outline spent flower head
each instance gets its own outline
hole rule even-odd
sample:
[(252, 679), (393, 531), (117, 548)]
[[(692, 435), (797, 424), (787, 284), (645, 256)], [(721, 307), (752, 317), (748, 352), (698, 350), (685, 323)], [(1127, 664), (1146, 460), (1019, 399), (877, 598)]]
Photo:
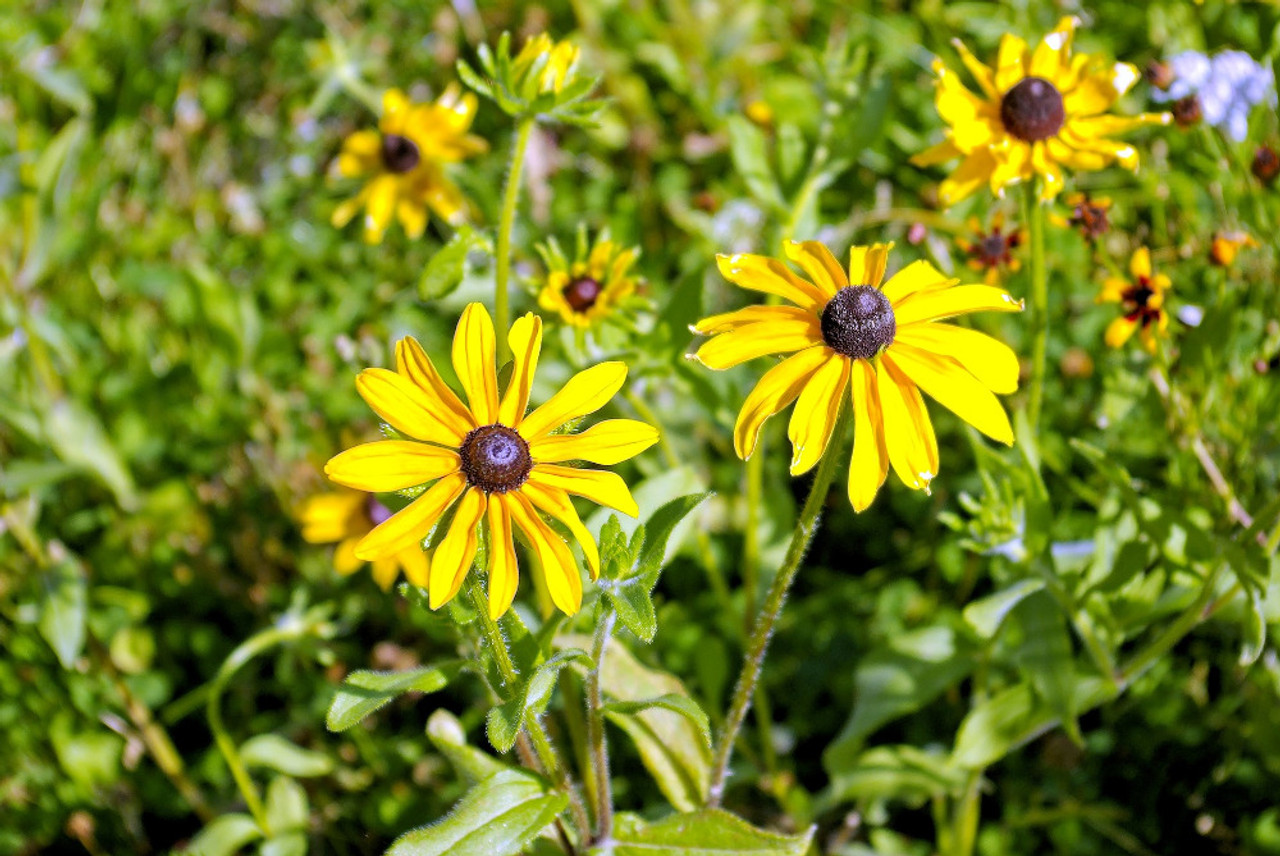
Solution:
[(806, 274), (802, 277), (780, 260), (751, 253), (716, 257), (722, 275), (742, 288), (779, 296), (794, 305), (753, 306), (700, 320), (693, 331), (710, 337), (693, 357), (712, 370), (724, 370), (764, 355), (790, 355), (767, 371), (743, 404), (734, 431), (735, 451), (744, 460), (752, 454), (764, 421), (795, 402), (788, 431), (793, 450), (790, 472), (795, 476), (812, 468), (826, 451), (848, 394), (855, 428), (848, 487), (852, 507), (859, 512), (869, 507), (891, 467), (908, 487), (927, 491), (939, 468), (938, 446), (922, 390), (987, 436), (1010, 445), (1014, 438), (1007, 416), (995, 393), (1010, 394), (1018, 387), (1019, 363), (1011, 348), (986, 334), (941, 321), (977, 311), (1019, 312), (1024, 305), (1003, 290), (985, 284), (959, 285), (925, 261), (914, 262), (883, 282), (891, 244), (851, 248), (848, 272), (820, 242), (785, 242), (786, 257)]
[(483, 44), (477, 50), (480, 68), (479, 72), (464, 60), (458, 60), (457, 70), (463, 81), (478, 93), (492, 100), (508, 115), (518, 118), (539, 117), (546, 120), (578, 125), (590, 125), (604, 102), (587, 98), (597, 84), (598, 78), (582, 74), (579, 65), (580, 50), (567, 40), (557, 42), (545, 33), (532, 36), (513, 57), (510, 33), (502, 33), (496, 51)]
[(967, 264), (970, 269), (983, 273), (986, 285), (998, 285), (1004, 272), (1015, 273), (1021, 269), (1021, 261), (1015, 253), (1023, 242), (1023, 234), (1018, 228), (1006, 230), (1003, 213), (998, 211), (993, 217), (990, 229), (984, 230), (976, 217), (969, 220), (968, 225), (973, 235), (972, 239), (961, 236), (956, 239), (956, 246), (967, 255)]
[(949, 128), (947, 139), (911, 158), (914, 165), (929, 166), (962, 157), (959, 167), (940, 185), (939, 199), (949, 206), (987, 185), (998, 196), (1008, 185), (1041, 177), (1041, 200), (1052, 199), (1064, 188), (1064, 170), (1098, 170), (1114, 162), (1135, 171), (1139, 158), (1135, 147), (1108, 138), (1146, 124), (1167, 124), (1168, 114), (1144, 114), (1125, 118), (1107, 112), (1140, 76), (1136, 68), (1128, 63), (1110, 63), (1101, 56), (1071, 53), (1076, 20), (1067, 16), (1033, 48), (1013, 33), (1003, 36), (994, 66), (983, 64), (958, 39), (953, 43), (980, 92), (976, 95), (939, 59), (933, 64), (937, 79), (936, 107)]

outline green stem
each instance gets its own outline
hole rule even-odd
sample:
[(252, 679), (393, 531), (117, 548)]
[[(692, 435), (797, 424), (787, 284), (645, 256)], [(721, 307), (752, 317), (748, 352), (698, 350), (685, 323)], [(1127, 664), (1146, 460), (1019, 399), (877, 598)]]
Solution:
[(1029, 267), (1031, 282), (1029, 300), (1031, 308), (1032, 344), (1032, 372), (1027, 410), (1028, 422), (1033, 432), (1038, 432), (1044, 392), (1049, 321), (1047, 275), (1045, 252), (1045, 218), (1044, 207), (1039, 200), (1039, 182), (1025, 183), (1024, 218), (1028, 226), (1031, 258)]
[(602, 606), (602, 613), (598, 620), (593, 642), (592, 657), (593, 665), (587, 676), (588, 736), (595, 787), (596, 845), (607, 848), (612, 835), (613, 815), (611, 786), (607, 743), (605, 739), (603, 704), (600, 677), (606, 649), (616, 621), (616, 613), (609, 606)]
[[(580, 795), (570, 779), (567, 769), (560, 761), (545, 729), (537, 718), (525, 718), (523, 731), (527, 734), (542, 771), (550, 778), (557, 788), (570, 798), (570, 809), (580, 841), (586, 841), (590, 834), (590, 824)], [(468, 598), (477, 614), (484, 637), (501, 674), (505, 689), (513, 688), (518, 680), (519, 675), (511, 659), (505, 638), (497, 623), (490, 615), (487, 601), (478, 575), (470, 574), (470, 581), (467, 587)], [(500, 693), (502, 700), (506, 700), (505, 693)]]
[(504, 192), (497, 237), (495, 285), (495, 325), (498, 332), (497, 353), (497, 364), (502, 366), (511, 356), (506, 334), (510, 326), (509, 287), (511, 264), (511, 241), (518, 201), (523, 163), (535, 120), (532, 116), (520, 119), (515, 132)]
[[(734, 743), (752, 699), (760, 674), (769, 640), (774, 630), (786, 596), (802, 563), (805, 553), (818, 526), (821, 511), (835, 474), (839, 458), (839, 439), (833, 439), (821, 461), (797, 523), (783, 564), (773, 581), (753, 630), (725, 724), (715, 750), (708, 797), (708, 806), (719, 807), (723, 800), (726, 777)], [(848, 403), (843, 401), (832, 437), (841, 439), (848, 431)]]

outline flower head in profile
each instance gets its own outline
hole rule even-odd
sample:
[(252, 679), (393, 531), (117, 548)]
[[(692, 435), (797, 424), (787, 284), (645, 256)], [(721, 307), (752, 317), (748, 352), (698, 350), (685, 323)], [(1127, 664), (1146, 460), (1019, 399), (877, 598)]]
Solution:
[(639, 281), (631, 269), (639, 255), (638, 248), (624, 248), (602, 234), (592, 243), (588, 242), (586, 234), (583, 230), (579, 236), (574, 260), (568, 261), (555, 239), (537, 247), (548, 269), (538, 292), (539, 305), (545, 310), (557, 312), (564, 322), (580, 328), (588, 328), (605, 319), (635, 294)]
[(1165, 294), (1171, 287), (1171, 281), (1166, 275), (1153, 273), (1149, 249), (1141, 246), (1131, 257), (1129, 270), (1130, 278), (1110, 277), (1105, 282), (1096, 302), (1120, 303), (1122, 315), (1110, 323), (1105, 334), (1105, 341), (1111, 348), (1121, 348), (1137, 332), (1144, 349), (1155, 354), (1159, 337), (1165, 335), (1169, 320), (1164, 303)]
[(579, 48), (567, 40), (556, 42), (545, 32), (529, 38), (512, 62), (513, 75), (518, 84), (518, 91), (532, 90), (535, 94), (560, 93), (575, 71), (580, 53)]
[(336, 165), (341, 177), (366, 179), (357, 195), (338, 206), (332, 214), (332, 224), (341, 229), (364, 208), (363, 233), (367, 243), (380, 243), (394, 217), (412, 239), (423, 235), (430, 212), (453, 225), (462, 220), (468, 203), (460, 190), (446, 175), (445, 166), (487, 150), (486, 141), (468, 133), (477, 110), (477, 98), (452, 85), (434, 103), (412, 104), (401, 90), (391, 88), (383, 95), (383, 110), (378, 129), (357, 131), (345, 140)]
[(1097, 170), (1116, 163), (1135, 171), (1139, 156), (1132, 145), (1108, 139), (1144, 124), (1169, 122), (1168, 114), (1144, 114), (1133, 117), (1116, 116), (1107, 112), (1140, 76), (1135, 66), (1109, 62), (1100, 56), (1071, 53), (1076, 19), (1067, 17), (1034, 48), (1013, 34), (1003, 35), (993, 67), (982, 63), (958, 40), (953, 43), (979, 89), (976, 95), (940, 59), (933, 64), (937, 78), (936, 107), (949, 128), (947, 139), (912, 158), (914, 165), (926, 166), (961, 158), (960, 166), (939, 186), (941, 203), (951, 205), (987, 185), (995, 195), (1011, 184), (1042, 177), (1041, 199), (1053, 199), (1064, 186), (1063, 170)]
[[(335, 571), (344, 576), (352, 574), (364, 564), (365, 560), (356, 556), (355, 547), (364, 536), (391, 516), (391, 512), (372, 495), (352, 490), (341, 490), (312, 496), (303, 503), (299, 511), (303, 540), (315, 544), (337, 544), (333, 559)], [(402, 571), (413, 585), (426, 586), (429, 572), (428, 560), (418, 543), (414, 543), (372, 561), (372, 577), (384, 591), (389, 589)]]
[(1240, 250), (1246, 248), (1256, 248), (1260, 244), (1250, 234), (1241, 230), (1221, 231), (1214, 237), (1210, 249), (1210, 260), (1214, 265), (1226, 268), (1233, 265)]
[[(629, 459), (658, 441), (656, 428), (629, 419), (606, 420), (578, 433), (562, 433), (563, 427), (602, 408), (623, 384), (628, 368), (621, 362), (605, 362), (576, 374), (550, 400), (526, 414), (542, 340), (542, 320), (529, 313), (513, 323), (508, 339), (514, 356), (511, 377), (504, 391), (499, 390), (495, 360), (495, 330), (484, 306), (474, 302), (464, 310), (452, 344), (452, 363), (466, 396), (466, 404), (442, 379), (422, 347), (412, 338), (401, 339), (396, 348), (396, 371), (368, 368), (357, 377), (357, 388), (364, 400), (401, 438), (362, 444), (332, 458), (325, 473), (338, 484), (370, 492), (393, 492), (430, 485), (417, 498), (364, 535), (352, 550), (358, 559), (376, 561), (422, 543), (438, 526), (443, 534), (433, 548), (427, 585), (430, 607), (438, 608), (457, 595), (478, 552), (478, 529), (486, 523), (489, 608), (495, 618), (506, 611), (515, 596), (519, 576), (513, 535), (519, 531), (540, 565), (552, 602), (569, 615), (581, 605), (582, 585), (578, 567), (568, 545), (543, 516), (561, 523), (581, 545), (592, 579), (599, 574), (599, 551), (569, 498), (577, 495), (635, 517), (638, 508), (623, 480), (613, 472), (567, 465), (573, 461), (610, 465)], [(449, 524), (441, 523), (452, 508)]]
[(882, 284), (891, 244), (852, 248), (848, 273), (822, 243), (786, 242), (785, 255), (806, 274), (800, 277), (783, 261), (759, 255), (718, 256), (719, 269), (725, 277), (742, 288), (779, 296), (794, 305), (753, 306), (701, 320), (693, 330), (712, 337), (699, 348), (694, 358), (708, 367), (719, 371), (765, 355), (790, 354), (767, 371), (743, 404), (734, 431), (735, 452), (744, 460), (752, 454), (763, 422), (794, 402), (788, 433), (793, 448), (792, 475), (812, 469), (826, 451), (847, 394), (853, 409), (854, 440), (847, 492), (856, 512), (869, 507), (891, 467), (908, 487), (926, 490), (939, 470), (938, 446), (921, 390), (992, 439), (1012, 445), (1013, 435), (1005, 410), (994, 394), (1015, 392), (1019, 374), (1018, 360), (1010, 348), (983, 333), (942, 321), (977, 311), (1018, 312), (1023, 304), (999, 288), (977, 284), (958, 285), (924, 260), (910, 264)]
[(956, 239), (956, 246), (968, 256), (967, 265), (972, 269), (983, 273), (986, 285), (998, 285), (1004, 272), (1015, 273), (1021, 269), (1021, 261), (1015, 254), (1023, 240), (1022, 232), (1016, 228), (1006, 232), (1003, 214), (998, 212), (993, 216), (991, 228), (984, 231), (978, 218), (971, 218), (968, 224), (974, 235), (973, 241), (962, 236)]

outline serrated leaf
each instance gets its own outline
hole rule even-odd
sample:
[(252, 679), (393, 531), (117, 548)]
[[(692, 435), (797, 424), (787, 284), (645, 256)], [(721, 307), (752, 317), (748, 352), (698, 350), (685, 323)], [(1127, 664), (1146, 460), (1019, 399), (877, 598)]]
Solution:
[(246, 766), (267, 768), (293, 777), (315, 777), (329, 774), (334, 768), (334, 761), (323, 752), (305, 749), (278, 735), (264, 734), (251, 738), (242, 745), (239, 751), (241, 759)]
[(474, 251), (493, 252), (488, 237), (463, 223), (450, 240), (432, 256), (424, 267), (418, 283), (419, 297), (424, 300), (434, 300), (447, 296), (457, 288), (465, 275), (469, 256)]
[(434, 712), (427, 721), (426, 732), (433, 745), (447, 758), (462, 779), (471, 784), (475, 784), (499, 772), (513, 768), (479, 749), (468, 744), (465, 731), (460, 721), (451, 713), (442, 709)]
[(341, 732), (350, 728), (403, 693), (414, 691), (427, 693), (436, 691), (444, 687), (457, 671), (458, 666), (452, 665), (444, 668), (425, 666), (405, 671), (374, 671), (362, 670), (351, 673), (337, 690), (326, 717), (326, 726), (330, 731)]
[(471, 789), (445, 818), (430, 826), (407, 833), (399, 838), (387, 852), (386, 856), (507, 856), (519, 852), (568, 805), (568, 796), (547, 792), (540, 780), (528, 773), (511, 770), (496, 773)]
[(1044, 588), (1045, 584), (1042, 579), (1024, 579), (1002, 590), (970, 603), (963, 611), (963, 618), (981, 638), (992, 639), (1000, 628), (1008, 614), (1024, 599)]
[(87, 581), (83, 567), (74, 555), (64, 554), (42, 574), (43, 587), (38, 624), (39, 633), (50, 644), (63, 668), (71, 669), (82, 652), (86, 641)]
[(267, 790), (265, 801), (266, 820), (274, 834), (303, 828), (307, 825), (309, 812), (307, 795), (304, 789), (294, 780), (285, 776), (281, 776), (272, 780)]
[(261, 838), (263, 834), (251, 816), (243, 814), (227, 814), (217, 818), (204, 827), (182, 852), (191, 856), (233, 856), (249, 843)]
[(700, 705), (690, 697), (676, 694), (666, 694), (658, 697), (628, 701), (613, 701), (602, 706), (602, 711), (616, 722), (618, 716), (631, 716), (647, 710), (658, 708), (669, 710), (683, 716), (696, 726), (707, 747), (711, 749), (712, 741), (709, 718)]
[(719, 809), (703, 809), (698, 811), (672, 815), (656, 822), (647, 821), (635, 814), (623, 813), (616, 816), (611, 853), (615, 856), (729, 856), (733, 854), (754, 854), (758, 856), (805, 856), (815, 831), (812, 827), (803, 835), (789, 836), (758, 829), (735, 815)]
[(592, 658), (584, 651), (579, 649), (569, 649), (558, 653), (536, 668), (528, 677), (521, 680), (513, 698), (491, 710), (487, 719), (487, 735), (494, 748), (503, 753), (511, 750), (521, 729), (527, 720), (538, 716), (545, 711), (560, 670), (576, 661), (590, 663)]

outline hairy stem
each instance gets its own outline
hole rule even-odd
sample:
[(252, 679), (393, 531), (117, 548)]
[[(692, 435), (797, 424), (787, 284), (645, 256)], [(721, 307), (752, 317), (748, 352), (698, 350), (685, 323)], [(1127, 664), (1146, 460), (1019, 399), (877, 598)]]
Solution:
[(595, 787), (596, 845), (606, 846), (612, 837), (613, 815), (608, 749), (604, 731), (603, 700), (600, 679), (604, 656), (616, 621), (616, 614), (612, 608), (604, 605), (597, 624), (593, 642), (592, 655), (593, 665), (587, 676), (588, 737)]
[(726, 720), (715, 750), (708, 797), (708, 806), (718, 807), (723, 799), (726, 778), (734, 743), (749, 707), (759, 679), (768, 643), (776, 625), (786, 596), (802, 563), (805, 553), (818, 526), (820, 514), (837, 468), (839, 439), (846, 434), (848, 426), (848, 403), (844, 402), (832, 436), (832, 441), (821, 461), (797, 523), (783, 564), (772, 583), (754, 627)]
[(1038, 431), (1044, 392), (1049, 321), (1047, 275), (1045, 251), (1045, 218), (1044, 207), (1039, 200), (1039, 182), (1028, 182), (1025, 186), (1024, 215), (1029, 232), (1030, 252), (1030, 263), (1029, 268), (1031, 283), (1030, 299), (1032, 334), (1032, 372), (1027, 409), (1028, 422), (1033, 432)]
[(519, 120), (512, 143), (511, 158), (507, 174), (497, 236), (494, 307), (497, 336), (497, 363), (500, 367), (511, 357), (507, 334), (510, 326), (509, 285), (511, 266), (511, 242), (518, 202), (523, 164), (534, 123), (534, 117), (524, 117)]

